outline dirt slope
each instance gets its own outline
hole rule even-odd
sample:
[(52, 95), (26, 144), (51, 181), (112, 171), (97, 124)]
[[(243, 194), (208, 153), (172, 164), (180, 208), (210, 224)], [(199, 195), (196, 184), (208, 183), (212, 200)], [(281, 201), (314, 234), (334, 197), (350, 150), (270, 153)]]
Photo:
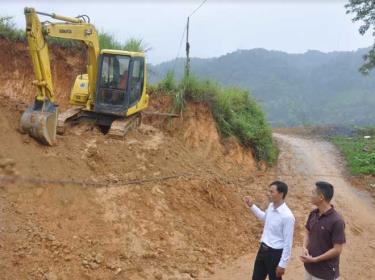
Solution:
[[(83, 124), (73, 127), (51, 147), (42, 146), (29, 137), (18, 132), (20, 114), (33, 97), (34, 91), (30, 84), (33, 78), (27, 50), (24, 44), (14, 44), (0, 40), (0, 144), (0, 279), (239, 279), (248, 279), (250, 264), (258, 246), (262, 225), (249, 213), (241, 199), (245, 195), (252, 195), (261, 207), (267, 206), (267, 184), (276, 179), (286, 180), (290, 188), (287, 202), (296, 215), (295, 253), (300, 245), (304, 222), (310, 209), (308, 194), (313, 178), (306, 176), (306, 172), (320, 175), (336, 164), (336, 158), (324, 165), (314, 166), (316, 160), (304, 160), (304, 150), (310, 151), (315, 157), (319, 155), (319, 148), (296, 145), (280, 139), (282, 154), (278, 168), (258, 171), (250, 150), (243, 150), (235, 139), (220, 141), (212, 116), (208, 108), (198, 104), (189, 104), (183, 118), (173, 119), (146, 116), (141, 127), (122, 140), (111, 139), (92, 126)], [(350, 279), (348, 275), (360, 275), (368, 279), (373, 273), (370, 260), (374, 257), (371, 237), (373, 233), (372, 208), (360, 207), (349, 210), (348, 219), (349, 238), (353, 240), (349, 248), (358, 251), (354, 256), (359, 260), (356, 266), (350, 266), (351, 255), (345, 251), (343, 258), (344, 279)], [(82, 69), (83, 56), (81, 52), (52, 48), (53, 72), (58, 102), (66, 108), (72, 80)], [(169, 112), (171, 105), (168, 96), (152, 95), (150, 111)], [(300, 279), (302, 268), (299, 262), (294, 259), (285, 279)], [(338, 210), (350, 209), (349, 193), (339, 196)], [(369, 221), (362, 219), (356, 222), (358, 215), (355, 209)], [(335, 181), (338, 185), (346, 183)]]
[[(67, 135), (59, 138), (56, 147), (41, 146), (28, 136), (22, 135), (17, 131), (19, 115), (13, 113), (14, 103), (5, 98), (0, 98), (0, 146), (1, 175), (17, 176), (1, 184), (0, 195), (2, 210), (0, 220), (2, 234), (0, 240), (2, 261), (0, 268), (6, 279), (27, 279), (37, 279), (51, 271), (63, 279), (78, 279), (85, 277), (96, 279), (106, 279), (120, 275), (138, 279), (150, 279), (151, 275), (170, 277), (197, 277), (202, 269), (210, 270), (212, 264), (240, 254), (250, 247), (257, 246), (249, 231), (250, 225), (243, 213), (244, 209), (234, 183), (238, 183), (238, 178), (247, 178), (255, 168), (250, 151), (243, 151), (234, 140), (225, 145), (220, 144), (213, 120), (206, 108), (197, 106), (190, 107), (183, 119), (168, 124), (158, 121), (146, 120), (139, 130), (131, 132), (125, 140), (110, 139), (91, 126), (83, 125), (73, 128)], [(139, 180), (137, 184), (125, 184), (133, 180)], [(157, 179), (172, 176), (169, 180)], [(50, 180), (44, 183), (37, 179)], [(97, 187), (88, 184), (99, 183)]]
[[(6, 51), (0, 53), (1, 76), (0, 99), (0, 252), (0, 272), (3, 279), (182, 279), (201, 278), (206, 273), (210, 274), (212, 265), (243, 254), (250, 248), (256, 248), (258, 236), (260, 232), (259, 225), (248, 219), (241, 197), (241, 185), (254, 190), (265, 182), (253, 179), (257, 176), (256, 165), (250, 151), (242, 149), (233, 138), (221, 144), (211, 113), (205, 106), (190, 103), (183, 118), (171, 120), (159, 117), (145, 117), (142, 126), (122, 140), (111, 139), (92, 126), (83, 124), (71, 128), (66, 135), (57, 138), (57, 145), (50, 147), (42, 146), (29, 137), (18, 132), (20, 115), (34, 94), (34, 89), (29, 85), (33, 78), (26, 48), (23, 44), (12, 45), (0, 40), (0, 47)], [(53, 49), (52, 62), (58, 101), (66, 107), (71, 82), (75, 74), (74, 65), (82, 59), (79, 53)], [(150, 110), (159, 111), (170, 111), (170, 101), (167, 96), (152, 96)]]
[[(10, 42), (4, 39), (0, 38), (0, 81), (0, 92), (4, 95), (16, 100), (26, 102), (27, 105), (32, 101), (36, 93), (35, 87), (30, 83), (35, 79), (33, 75), (33, 68), (31, 63), (31, 59), (26, 43), (20, 42), (16, 43)], [(62, 110), (67, 109), (71, 89), (76, 76), (86, 71), (86, 55), (84, 49), (62, 49), (56, 46), (53, 45), (49, 46), (51, 64), (51, 68), (55, 93), (59, 105)]]

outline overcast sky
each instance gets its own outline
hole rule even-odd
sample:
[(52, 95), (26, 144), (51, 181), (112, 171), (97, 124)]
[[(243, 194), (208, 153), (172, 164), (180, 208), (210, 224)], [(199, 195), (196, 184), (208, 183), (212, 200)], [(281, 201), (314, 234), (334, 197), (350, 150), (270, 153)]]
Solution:
[[(204, 58), (220, 56), (241, 49), (264, 48), (270, 50), (279, 50), (291, 53), (302, 53), (308, 50), (319, 50), (325, 52), (340, 50), (348, 51), (372, 45), (373, 39), (370, 34), (362, 37), (358, 32), (359, 24), (353, 24), (351, 19), (354, 15), (346, 15), (344, 6), (347, 1), (274, 1), (230, 1), (208, 0), (190, 19), (190, 32), (191, 56)], [(75, 16), (81, 14), (88, 14), (99, 31), (105, 31), (111, 33), (120, 41), (124, 42), (131, 37), (140, 38), (152, 48), (148, 53), (148, 61), (154, 64), (173, 59), (178, 55), (185, 56), (185, 50), (184, 41), (179, 49), (181, 39), (186, 23), (186, 18), (204, 1), (102, 1), (92, 1), (53, 3), (55, 1), (8, 1), (0, 0), (1, 9), (0, 16), (13, 16), (15, 22), (20, 28), (24, 28), (25, 24), (23, 10), (24, 6), (33, 7), (39, 11), (50, 13), (54, 12), (67, 16)]]

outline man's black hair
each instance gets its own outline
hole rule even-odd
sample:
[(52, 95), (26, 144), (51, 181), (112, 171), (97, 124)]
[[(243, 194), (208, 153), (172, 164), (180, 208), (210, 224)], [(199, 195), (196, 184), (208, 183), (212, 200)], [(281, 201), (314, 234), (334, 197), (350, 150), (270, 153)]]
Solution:
[(285, 198), (288, 192), (288, 188), (287, 184), (281, 181), (276, 181), (272, 182), (269, 186), (269, 187), (273, 185), (275, 185), (277, 189), (277, 190), (279, 193), (283, 193), (283, 199)]
[(325, 200), (329, 202), (332, 198), (334, 193), (334, 189), (332, 185), (330, 183), (322, 181), (319, 181), (315, 183), (315, 184), (319, 193), (320, 193), (324, 196)]

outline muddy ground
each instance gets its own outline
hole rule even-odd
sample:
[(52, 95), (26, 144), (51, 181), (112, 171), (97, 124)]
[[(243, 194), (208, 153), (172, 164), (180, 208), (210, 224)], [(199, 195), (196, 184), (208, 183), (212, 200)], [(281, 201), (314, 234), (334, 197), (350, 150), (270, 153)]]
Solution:
[[(348, 245), (343, 254), (342, 279), (352, 279), (349, 275), (359, 275), (354, 279), (370, 279), (374, 272), (374, 225), (372, 200), (364, 193), (355, 191), (346, 180), (342, 161), (334, 148), (329, 143), (282, 134), (275, 135), (282, 152), (277, 166), (267, 168), (253, 159), (251, 150), (244, 150), (235, 139), (221, 140), (209, 109), (201, 104), (189, 104), (182, 118), (145, 117), (140, 128), (129, 133), (125, 139), (112, 139), (92, 125), (82, 124), (71, 127), (64, 136), (59, 136), (54, 147), (42, 146), (29, 137), (20, 133), (18, 124), (20, 115), (35, 93), (31, 86), (32, 70), (25, 45), (0, 41), (0, 80), (0, 237), (0, 279), (240, 279), (248, 279), (263, 226), (249, 212), (242, 200), (243, 195), (252, 195), (261, 207), (267, 206), (266, 187), (272, 180), (281, 179), (288, 183), (290, 190), (287, 201), (296, 216), (296, 228), (293, 259), (284, 279), (301, 279), (302, 267), (297, 258), (306, 217), (311, 208), (308, 197), (315, 179), (330, 179), (338, 189), (334, 203), (347, 221)], [(51, 48), (54, 79), (56, 83), (57, 97), (62, 110), (67, 107), (70, 85), (84, 60), (81, 52)], [(171, 112), (171, 101), (167, 96), (156, 94), (150, 97), (150, 111)]]
[(258, 171), (250, 151), (244, 151), (233, 138), (221, 144), (211, 115), (206, 107), (192, 104), (185, 114), (183, 120), (154, 120), (145, 118), (142, 126), (122, 140), (112, 139), (90, 125), (80, 125), (71, 128), (67, 134), (59, 138), (55, 147), (42, 146), (29, 137), (18, 132), (19, 114), (13, 114), (14, 102), (2, 97), (0, 101), (1, 181), (0, 195), (1, 215), (0, 255), (3, 260), (0, 265), (4, 279), (40, 279), (49, 273), (61, 279), (155, 279), (184, 279), (197, 278), (216, 263), (239, 256), (257, 244), (256, 237), (252, 232), (260, 233), (259, 226), (251, 226), (251, 221), (243, 214), (246, 210), (241, 200), (240, 186), (250, 182), (249, 188), (255, 190), (260, 187), (254, 178)]

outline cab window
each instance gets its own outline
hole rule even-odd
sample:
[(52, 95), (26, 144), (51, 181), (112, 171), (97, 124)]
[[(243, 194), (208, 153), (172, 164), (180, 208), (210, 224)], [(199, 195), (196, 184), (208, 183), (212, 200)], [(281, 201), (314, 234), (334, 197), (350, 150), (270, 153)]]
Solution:
[(144, 74), (144, 59), (142, 58), (134, 58), (129, 81), (130, 86), (129, 97), (129, 104), (132, 105), (137, 102), (140, 98), (143, 90)]

